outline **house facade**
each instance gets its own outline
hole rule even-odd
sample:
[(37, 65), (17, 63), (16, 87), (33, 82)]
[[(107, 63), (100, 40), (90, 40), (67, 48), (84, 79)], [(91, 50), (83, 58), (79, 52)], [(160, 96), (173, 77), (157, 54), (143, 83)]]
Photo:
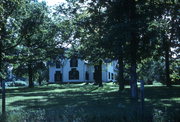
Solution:
[[(49, 83), (58, 83), (75, 82), (94, 82), (95, 76), (95, 74), (94, 65), (89, 64), (88, 62), (80, 59), (73, 58), (71, 59), (60, 59), (55, 62), (56, 63), (51, 63), (51, 65), (49, 65)], [(116, 67), (117, 63), (117, 61), (112, 61), (107, 63), (103, 62), (102, 67), (102, 80), (103, 82), (116, 81), (117, 73)]]

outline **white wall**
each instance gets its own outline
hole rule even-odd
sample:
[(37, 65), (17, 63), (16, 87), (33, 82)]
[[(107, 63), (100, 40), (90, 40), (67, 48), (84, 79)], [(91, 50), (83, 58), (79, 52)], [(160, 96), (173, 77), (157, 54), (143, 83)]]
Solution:
[(107, 67), (107, 63), (103, 63), (102, 66), (102, 80), (103, 82), (107, 82), (108, 81), (107, 76), (107, 71), (108, 71)]
[[(64, 66), (63, 67), (63, 82), (84, 82), (85, 80), (85, 66), (84, 61), (83, 61), (79, 59), (78, 60), (78, 67), (70, 67), (70, 61), (71, 60), (67, 59)], [(69, 80), (69, 72), (70, 72), (72, 68), (77, 68), (75, 69), (79, 71), (79, 80)]]
[(60, 68), (56, 68), (55, 66), (51, 66), (50, 68), (49, 66), (49, 82), (51, 83), (55, 82), (54, 76), (56, 72), (57, 71), (61, 71), (62, 74), (62, 69)]
[(89, 74), (89, 80), (90, 82), (94, 82), (94, 75), (93, 77), (94, 73), (94, 66), (90, 65), (86, 66), (89, 68), (87, 70)]
[[(54, 79), (54, 75), (56, 71), (61, 71), (62, 75), (62, 81), (65, 82), (83, 82), (87, 81), (86, 78), (86, 70), (89, 74), (89, 81), (93, 82), (94, 80), (93, 76), (94, 74), (94, 66), (92, 65), (88, 65), (82, 60), (78, 59), (78, 67), (70, 67), (70, 59), (65, 59), (63, 65), (63, 67), (61, 68), (57, 68), (54, 66), (49, 67), (49, 82), (51, 83), (55, 82)], [(110, 81), (115, 81), (115, 74), (116, 76), (117, 72), (115, 72), (114, 68), (116, 65), (117, 61), (113, 61), (112, 63), (103, 63), (102, 68), (102, 81), (105, 82)], [(75, 69), (79, 71), (79, 80), (69, 80), (69, 70), (70, 72), (72, 68), (77, 68)], [(112, 80), (112, 76), (109, 80), (109, 72), (114, 74), (114, 76), (113, 80)]]
[[(116, 70), (115, 72), (115, 66), (116, 68), (117, 61), (113, 61), (110, 63), (108, 63), (107, 68), (107, 77), (108, 81), (115, 81), (115, 77), (117, 74)], [(113, 72), (113, 78), (112, 80), (112, 75), (111, 75)], [(110, 80), (109, 77), (109, 71), (110, 73)]]

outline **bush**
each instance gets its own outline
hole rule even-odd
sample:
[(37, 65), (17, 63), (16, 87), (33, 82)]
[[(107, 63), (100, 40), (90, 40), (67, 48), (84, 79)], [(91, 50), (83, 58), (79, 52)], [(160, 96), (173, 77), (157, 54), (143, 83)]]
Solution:
[(24, 81), (16, 81), (14, 82), (15, 86), (28, 86), (28, 84)]
[(28, 85), (25, 81), (21, 81), (20, 80), (16, 81), (10, 81), (5, 83), (6, 87), (10, 87), (23, 86), (28, 86)]
[(153, 83), (153, 81), (149, 79), (146, 81), (147, 86), (148, 85), (152, 85)]

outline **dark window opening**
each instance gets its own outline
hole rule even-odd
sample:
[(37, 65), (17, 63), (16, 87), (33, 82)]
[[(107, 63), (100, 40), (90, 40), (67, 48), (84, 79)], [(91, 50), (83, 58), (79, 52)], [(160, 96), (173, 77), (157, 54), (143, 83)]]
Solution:
[(55, 82), (62, 82), (62, 73), (60, 71), (56, 71), (54, 76)]
[(112, 81), (114, 78), (112, 77), (114, 77), (112, 72), (111, 75)]
[(70, 67), (78, 67), (78, 60), (76, 58), (72, 58), (70, 61)]
[(117, 75), (115, 73), (114, 78), (116, 81), (117, 79)]
[(94, 68), (93, 78), (96, 82), (98, 78), (98, 66), (96, 64), (94, 67)]
[(72, 71), (69, 72), (69, 80), (78, 80), (79, 78), (79, 71), (78, 71), (74, 68), (70, 70)]
[(93, 78), (95, 81), (95, 71), (93, 74)]
[(109, 79), (111, 79), (110, 72), (109, 73)]
[(87, 71), (85, 75), (87, 81), (88, 79), (89, 81), (89, 73)]
[(60, 61), (56, 61), (56, 68), (60, 68)]

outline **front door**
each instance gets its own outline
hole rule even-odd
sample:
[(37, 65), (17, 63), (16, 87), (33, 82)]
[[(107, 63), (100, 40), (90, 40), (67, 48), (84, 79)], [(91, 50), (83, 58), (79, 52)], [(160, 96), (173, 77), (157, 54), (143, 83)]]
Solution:
[(61, 83), (62, 81), (62, 73), (60, 71), (56, 71), (54, 78), (55, 76), (55, 82), (57, 83)]

